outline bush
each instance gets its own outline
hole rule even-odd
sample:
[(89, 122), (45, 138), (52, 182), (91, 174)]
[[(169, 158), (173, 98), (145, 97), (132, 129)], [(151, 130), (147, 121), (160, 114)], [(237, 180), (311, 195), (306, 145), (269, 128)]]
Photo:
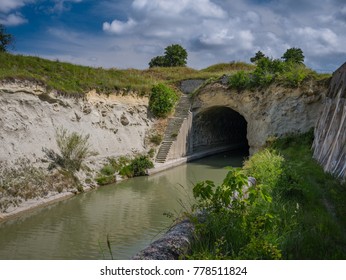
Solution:
[(163, 84), (159, 84), (155, 86), (152, 89), (149, 101), (149, 108), (152, 113), (157, 117), (166, 117), (172, 110), (178, 98), (177, 94), (172, 89), (168, 87)]
[(121, 156), (118, 158), (111, 157), (107, 158), (109, 162), (109, 163), (115, 170), (115, 171), (119, 172), (124, 166), (128, 165), (131, 161), (131, 159), (129, 157), (125, 156)]
[(56, 129), (56, 141), (59, 149), (60, 155), (51, 149), (43, 148), (43, 152), (45, 153), (47, 158), (51, 161), (50, 169), (60, 167), (69, 171), (73, 173), (80, 170), (82, 164), (84, 160), (88, 157), (97, 154), (93, 151), (92, 151), (88, 143), (89, 135), (83, 136), (75, 132), (69, 133), (65, 128), (59, 127), (61, 128)]
[(306, 68), (305, 65), (295, 63), (288, 61), (285, 66), (285, 71), (280, 75), (279, 76), (279, 80), (283, 82), (284, 85), (290, 87), (294, 88), (300, 86), (304, 79), (306, 79), (312, 71)]
[(251, 176), (256, 178), (257, 183), (265, 185), (272, 188), (276, 185), (279, 179), (282, 172), (283, 172), (283, 168), (284, 158), (273, 150), (267, 149), (262, 151), (255, 154), (249, 159), (245, 162), (243, 168), (248, 176)]
[(250, 77), (248, 73), (244, 71), (240, 71), (229, 77), (229, 83), (230, 87), (234, 88), (238, 90), (243, 90), (249, 87), (251, 82), (251, 81)]
[(123, 176), (125, 176), (129, 178), (138, 176), (142, 176), (146, 175), (147, 169), (155, 167), (154, 166), (154, 165), (147, 155), (140, 155), (138, 156), (132, 160), (130, 164), (125, 166), (120, 170), (119, 174)]
[(158, 134), (155, 134), (150, 137), (150, 142), (156, 145), (159, 145), (162, 141), (163, 138), (162, 135)]

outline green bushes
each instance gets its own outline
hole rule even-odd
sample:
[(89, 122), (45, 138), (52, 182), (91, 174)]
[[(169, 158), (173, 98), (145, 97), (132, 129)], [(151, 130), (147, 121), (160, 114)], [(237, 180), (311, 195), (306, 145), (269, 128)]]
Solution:
[[(193, 192), (197, 200), (193, 210), (208, 210), (201, 213), (208, 213), (199, 221), (193, 216), (196, 226), (196, 241), (192, 244), (191, 253), (187, 258), (194, 259), (346, 259), (346, 237), (344, 233), (346, 229), (345, 208), (346, 190), (345, 185), (330, 175), (324, 173), (322, 168), (312, 159), (311, 150), (312, 132), (302, 135), (292, 135), (272, 142), (267, 149), (262, 150), (245, 162), (243, 170), (231, 171), (221, 186), (215, 186), (213, 182), (209, 181), (196, 184)], [(256, 178), (257, 184), (246, 191), (240, 187), (247, 175)]]
[(147, 169), (155, 167), (153, 163), (147, 155), (138, 155), (132, 159), (130, 157), (122, 156), (117, 159), (115, 158), (108, 158), (109, 164), (105, 165), (100, 171), (98, 175), (95, 179), (99, 185), (104, 185), (116, 182), (115, 174), (117, 173), (124, 177), (130, 178), (138, 176), (143, 176), (147, 174)]
[[(293, 54), (287, 53), (282, 57), (285, 61), (278, 59), (274, 59), (267, 57), (261, 52), (256, 53), (256, 56), (250, 59), (256, 64), (256, 68), (251, 72), (240, 71), (229, 77), (229, 86), (240, 91), (246, 89), (251, 89), (265, 87), (269, 86), (272, 82), (276, 81), (287, 87), (298, 87), (308, 76), (312, 76), (316, 73), (306, 67), (303, 63), (304, 56), (302, 56), (302, 53), (295, 54), (296, 50), (295, 48)], [(295, 56), (291, 58), (292, 55)]]
[(157, 117), (165, 117), (171, 112), (174, 107), (175, 103), (177, 102), (178, 98), (177, 94), (170, 88), (166, 86), (163, 84), (159, 84), (155, 86), (152, 89), (149, 101), (149, 108), (152, 113)]
[(129, 178), (138, 176), (142, 176), (146, 175), (146, 173), (147, 169), (152, 168), (154, 167), (153, 163), (149, 158), (148, 156), (144, 155), (140, 155), (131, 160), (130, 164), (127, 165), (122, 168), (119, 172), (120, 175), (124, 176)]

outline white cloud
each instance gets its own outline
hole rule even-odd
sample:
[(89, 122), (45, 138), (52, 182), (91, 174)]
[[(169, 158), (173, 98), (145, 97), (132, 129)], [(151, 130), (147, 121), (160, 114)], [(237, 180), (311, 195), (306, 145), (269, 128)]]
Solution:
[(71, 8), (68, 5), (71, 3), (79, 3), (83, 1), (84, 0), (53, 0), (54, 4), (54, 5), (50, 10), (49, 8), (49, 12), (54, 13), (61, 13), (69, 10)]
[(23, 7), (25, 4), (34, 2), (34, 0), (1, 0), (0, 5), (0, 12), (8, 13), (9, 12), (15, 9), (17, 9)]
[(209, 0), (164, 0), (166, 1), (158, 0), (133, 0), (132, 6), (135, 10), (146, 13), (150, 15), (154, 15), (158, 16), (169, 17), (185, 14), (192, 16), (196, 16), (216, 18), (225, 18), (226, 14), (224, 10), (219, 6)]
[(339, 41), (338, 35), (328, 28), (315, 29), (311, 27), (305, 27), (303, 28), (295, 28), (295, 34), (299, 35), (299, 40), (301, 44), (305, 45), (305, 47), (310, 53), (315, 54), (321, 54), (319, 55), (331, 53), (339, 48), (345, 48)]
[(110, 23), (106, 22), (103, 23), (103, 30), (111, 33), (120, 34), (131, 31), (137, 24), (132, 18), (129, 18), (127, 22), (123, 22), (118, 20), (114, 20)]
[(27, 20), (19, 13), (13, 13), (15, 14), (11, 14), (4, 16), (0, 16), (0, 24), (2, 24), (8, 26), (16, 26), (27, 22)]

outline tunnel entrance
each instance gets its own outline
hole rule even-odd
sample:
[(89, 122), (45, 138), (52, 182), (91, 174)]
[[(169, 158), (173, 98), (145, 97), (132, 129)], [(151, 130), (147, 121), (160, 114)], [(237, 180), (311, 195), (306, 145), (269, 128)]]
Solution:
[(244, 149), (248, 154), (249, 147), (247, 137), (247, 122), (243, 116), (229, 107), (218, 106), (216, 107), (212, 107), (198, 113), (194, 116), (192, 125), (193, 133), (192, 148), (193, 152), (197, 152), (222, 147), (233, 149)]

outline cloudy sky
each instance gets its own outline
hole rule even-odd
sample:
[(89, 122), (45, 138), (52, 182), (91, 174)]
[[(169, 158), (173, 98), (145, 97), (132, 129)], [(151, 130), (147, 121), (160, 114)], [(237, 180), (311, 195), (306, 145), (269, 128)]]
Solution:
[(219, 62), (242, 61), (249, 62), (249, 58), (259, 50), (272, 57), (280, 58), (287, 48), (298, 47), (302, 49), (306, 58), (305, 62), (310, 67), (320, 72), (332, 72), (346, 61), (346, 0), (0, 0), (0, 23), (6, 26), (7, 31), (15, 36), (15, 49), (10, 52), (37, 56), (80, 64), (100, 67), (133, 68), (143, 69), (148, 67), (148, 63), (152, 57), (163, 54), (165, 47), (171, 44), (181, 44), (188, 52), (188, 66), (200, 69)]

